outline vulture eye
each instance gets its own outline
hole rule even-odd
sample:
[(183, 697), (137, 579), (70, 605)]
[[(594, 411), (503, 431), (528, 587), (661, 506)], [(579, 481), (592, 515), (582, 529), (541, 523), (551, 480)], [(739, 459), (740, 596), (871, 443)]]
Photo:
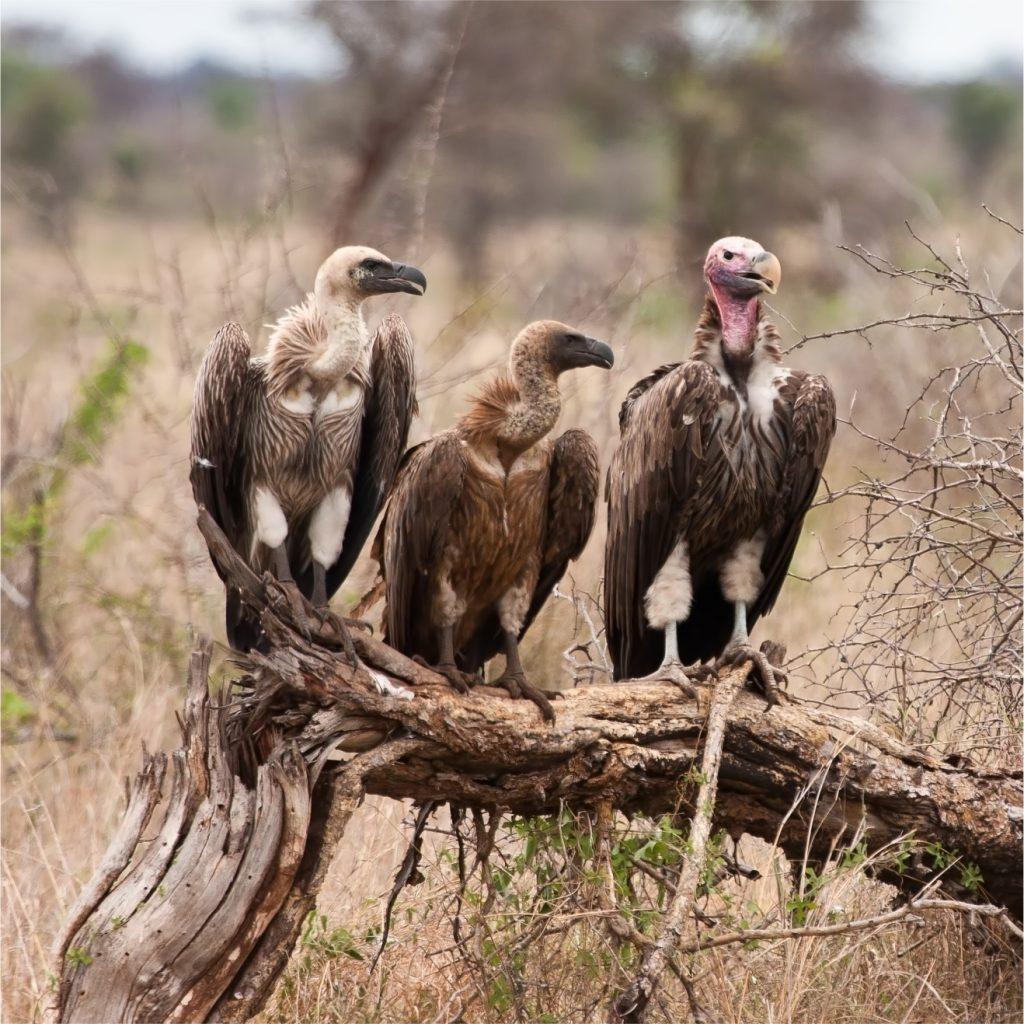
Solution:
[(723, 254), (724, 259), (728, 261), (732, 259), (734, 255), (731, 251), (725, 250)]
[(375, 272), (385, 265), (379, 260), (372, 258), (367, 258), (362, 261), (360, 265), (362, 269), (371, 272)]

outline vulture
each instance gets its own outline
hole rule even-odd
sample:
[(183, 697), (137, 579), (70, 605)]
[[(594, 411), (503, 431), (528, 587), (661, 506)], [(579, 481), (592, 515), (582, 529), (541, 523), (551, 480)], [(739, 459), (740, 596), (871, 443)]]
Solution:
[[(195, 501), (208, 509), (235, 549), (257, 573), (273, 569), (301, 623), (308, 627), (303, 598), (311, 602), (323, 623), (330, 620), (353, 661), (352, 645), (343, 621), (327, 612), (327, 604), (352, 567), (393, 482), (416, 407), (414, 361), (410, 333), (399, 316), (387, 316), (371, 340), (362, 315), (362, 303), (371, 296), (396, 292), (423, 295), (427, 281), (420, 270), (391, 260), (371, 248), (351, 246), (338, 249), (319, 268), (313, 290), (302, 303), (288, 310), (273, 328), (265, 354), (254, 358), (247, 333), (235, 322), (222, 327), (207, 350), (196, 381), (191, 422), (191, 480)], [(226, 630), (232, 648), (247, 652), (261, 643), (260, 623), (229, 587), (226, 596)]]
[(462, 693), (478, 678), (484, 663), (503, 650), (506, 660), (505, 672), (496, 682), (514, 696), (534, 700), (547, 720), (555, 717), (548, 699), (524, 675), (518, 644), (570, 562), (581, 554), (592, 529), (601, 476), (595, 441), (581, 429), (569, 429), (554, 440), (547, 438), (561, 412), (559, 374), (576, 367), (612, 367), (612, 348), (556, 321), (541, 321), (525, 326), (512, 345), (507, 371), (489, 382), (455, 426), (408, 451), (373, 546), (383, 577), (385, 640), (402, 652), (436, 668)]
[(779, 260), (751, 239), (728, 236), (711, 245), (703, 269), (708, 292), (689, 360), (659, 367), (631, 388), (619, 414), (621, 440), (609, 466), (606, 488), (608, 525), (605, 559), (606, 628), (616, 678), (667, 678), (692, 695), (695, 681), (726, 665), (753, 662), (752, 679), (774, 703), (785, 674), (751, 646), (747, 632), (776, 602), (819, 482), (836, 425), (834, 393), (825, 377), (782, 366), (777, 330), (767, 318), (759, 296), (776, 292), (782, 275)]

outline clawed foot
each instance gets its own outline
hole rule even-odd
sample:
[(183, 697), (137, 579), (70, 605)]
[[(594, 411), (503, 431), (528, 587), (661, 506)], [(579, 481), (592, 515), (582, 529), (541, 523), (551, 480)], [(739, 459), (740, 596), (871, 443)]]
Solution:
[(317, 620), (319, 632), (324, 633), (327, 629), (338, 638), (341, 644), (349, 664), (354, 668), (359, 663), (349, 631), (349, 626), (358, 624), (361, 620), (349, 620), (337, 615), (327, 605), (312, 609), (314, 616)]
[(641, 681), (669, 681), (679, 688), (684, 694), (693, 699), (697, 699), (698, 695), (697, 685), (704, 685), (718, 680), (718, 673), (715, 667), (709, 664), (696, 663), (690, 666), (684, 666), (680, 661), (669, 661), (664, 663), (656, 670)]
[(784, 660), (786, 648), (766, 640), (757, 651), (747, 643), (729, 645), (717, 661), (716, 669), (735, 667), (749, 661), (753, 667), (747, 682), (764, 694), (769, 705), (778, 705), (785, 702), (786, 698), (782, 688), (788, 683), (788, 674), (779, 666)]
[(477, 679), (473, 674), (461, 670), (453, 663), (442, 663), (435, 665), (431, 665), (416, 656), (415, 661), (437, 672), (446, 678), (455, 690), (461, 694), (468, 694)]
[(288, 607), (289, 615), (295, 627), (308, 643), (312, 638), (312, 631), (308, 611), (311, 607), (293, 580), (279, 580), (268, 574), (264, 578), (267, 594), (271, 596), (272, 602), (282, 598)]
[(530, 682), (523, 672), (511, 672), (507, 672), (494, 680), (490, 685), (498, 686), (507, 690), (513, 699), (527, 698), (536, 704), (545, 720), (555, 722), (555, 712), (550, 700), (544, 693)]

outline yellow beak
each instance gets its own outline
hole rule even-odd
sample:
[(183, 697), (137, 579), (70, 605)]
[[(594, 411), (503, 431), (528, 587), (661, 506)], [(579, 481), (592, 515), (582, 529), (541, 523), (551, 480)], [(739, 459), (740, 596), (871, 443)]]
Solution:
[(762, 290), (774, 295), (777, 291), (781, 280), (781, 264), (775, 255), (764, 250), (753, 261), (752, 269), (764, 279), (761, 283)]

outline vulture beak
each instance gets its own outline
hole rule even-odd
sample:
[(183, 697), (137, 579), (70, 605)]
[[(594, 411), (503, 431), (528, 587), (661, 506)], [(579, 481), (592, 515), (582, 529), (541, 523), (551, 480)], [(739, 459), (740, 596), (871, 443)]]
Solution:
[(781, 279), (781, 265), (776, 256), (769, 252), (763, 251), (751, 261), (751, 271), (738, 275), (741, 277), (758, 283), (762, 292), (773, 294), (777, 292)]
[(369, 283), (372, 290), (379, 293), (402, 292), (418, 296), (425, 294), (427, 282), (425, 276), (418, 268), (397, 262), (393, 262), (390, 266), (385, 265), (375, 272)]
[(568, 354), (570, 367), (597, 366), (604, 369), (610, 369), (614, 363), (614, 353), (609, 345), (589, 337), (584, 337), (573, 343)]

